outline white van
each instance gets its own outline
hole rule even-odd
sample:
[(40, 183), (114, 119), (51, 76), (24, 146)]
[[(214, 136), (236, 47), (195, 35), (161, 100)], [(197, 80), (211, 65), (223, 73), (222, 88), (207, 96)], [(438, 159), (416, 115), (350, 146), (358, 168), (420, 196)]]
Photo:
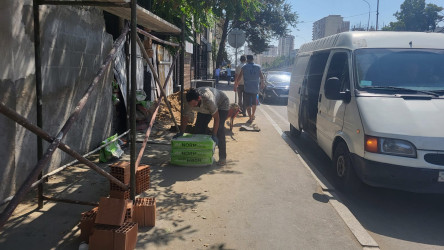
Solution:
[(444, 34), (411, 32), (380, 32), (345, 32), (308, 43), (301, 46), (292, 73), (288, 103), (288, 116), (291, 134), (298, 135), (302, 130), (311, 136), (333, 161), (338, 178), (345, 187), (352, 188), (356, 182), (356, 176), (366, 184), (418, 192), (444, 192)]

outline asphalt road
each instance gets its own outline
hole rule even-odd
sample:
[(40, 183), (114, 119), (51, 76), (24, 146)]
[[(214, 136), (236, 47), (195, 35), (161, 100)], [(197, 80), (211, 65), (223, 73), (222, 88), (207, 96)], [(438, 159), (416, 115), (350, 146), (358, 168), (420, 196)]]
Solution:
[[(444, 195), (428, 194), (418, 194), (381, 188), (377, 188), (368, 186), (366, 186), (357, 194), (349, 194), (339, 193), (341, 199), (358, 220), (375, 240), (381, 249), (444, 249)], [(300, 136), (295, 138), (290, 136), (285, 103), (273, 102), (274, 103), (262, 104), (260, 110), (268, 114), (292, 141), (298, 148), (299, 153), (304, 160), (313, 168), (317, 170), (331, 183), (335, 183), (334, 171), (330, 160), (320, 147), (304, 133)]]

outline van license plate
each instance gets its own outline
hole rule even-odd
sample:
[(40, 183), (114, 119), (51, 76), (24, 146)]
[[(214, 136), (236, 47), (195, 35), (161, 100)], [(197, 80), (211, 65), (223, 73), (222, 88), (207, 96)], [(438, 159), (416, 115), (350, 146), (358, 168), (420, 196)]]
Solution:
[(438, 182), (444, 182), (444, 171), (439, 171)]

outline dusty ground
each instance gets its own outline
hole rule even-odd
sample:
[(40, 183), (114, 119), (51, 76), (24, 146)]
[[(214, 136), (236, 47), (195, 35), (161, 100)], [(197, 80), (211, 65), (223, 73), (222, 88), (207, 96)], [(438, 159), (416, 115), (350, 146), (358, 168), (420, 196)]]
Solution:
[[(155, 125), (141, 163), (151, 165), (151, 188), (140, 196), (156, 197), (157, 207), (156, 227), (139, 228), (137, 249), (342, 249), (362, 249), (329, 203), (319, 201), (314, 198), (320, 191), (318, 184), (301, 164), (292, 150), (276, 133), (273, 127), (259, 111), (257, 122), (261, 128), (261, 132), (242, 132), (238, 130), (249, 118), (240, 116), (236, 119), (233, 132), (227, 130), (227, 165), (222, 167), (216, 165), (194, 168), (173, 166), (169, 164), (170, 139), (175, 133), (167, 130), (171, 125), (161, 115), (166, 113), (163, 108), (160, 116), (162, 121)], [(91, 206), (46, 202), (42, 210), (37, 210), (34, 194), (30, 194), (25, 201), (21, 204), (0, 233), (0, 249), (78, 249), (80, 232), (77, 226), (82, 212), (90, 210)], [(45, 188), (45, 195), (95, 202), (108, 194), (109, 185), (106, 179), (83, 165), (70, 167), (58, 175), (50, 179)], [(280, 152), (279, 158), (272, 154), (268, 148), (271, 144), (274, 152)], [(129, 149), (125, 148), (125, 154), (122, 160), (129, 160)], [(139, 134), (137, 148), (141, 146), (144, 136)], [(108, 164), (99, 164), (104, 170), (108, 170)], [(214, 156), (217, 160), (217, 148)], [(227, 90), (233, 89), (230, 85)]]
[[(30, 244), (37, 247), (32, 249), (77, 249), (80, 242), (79, 238), (80, 232), (77, 226), (82, 212), (90, 210), (93, 206), (51, 202), (45, 201), (44, 207), (40, 210), (37, 209), (36, 191), (32, 190), (21, 203), (0, 233), (0, 249), (29, 249)], [(57, 175), (51, 176), (45, 186), (44, 195), (75, 200), (97, 203), (101, 196), (108, 196), (109, 190), (108, 180), (82, 164), (76, 164), (66, 169)], [(168, 131), (175, 125), (163, 100), (159, 109), (157, 118), (153, 128), (141, 163), (151, 165), (151, 190), (141, 196), (158, 196), (156, 185), (166, 186), (173, 180), (167, 180), (159, 170), (169, 165), (170, 138), (176, 133)], [(166, 188), (167, 196), (157, 201), (160, 218), (168, 217), (168, 209), (172, 200), (181, 200), (182, 195)], [(180, 93), (176, 93), (168, 97), (177, 122), (180, 122)], [(116, 159), (107, 163), (99, 163), (97, 153), (88, 158), (104, 170), (109, 171), (108, 165), (118, 160)], [(137, 155), (144, 139), (144, 131), (138, 131), (136, 156)], [(125, 154), (120, 160), (129, 161), (129, 147), (124, 147)], [(186, 205), (182, 205), (182, 209), (188, 209), (195, 202), (188, 200)], [(200, 201), (204, 197), (194, 197)], [(156, 232), (161, 240), (161, 232)], [(184, 174), (181, 178), (187, 178)], [(0, 209), (4, 209), (5, 204)]]

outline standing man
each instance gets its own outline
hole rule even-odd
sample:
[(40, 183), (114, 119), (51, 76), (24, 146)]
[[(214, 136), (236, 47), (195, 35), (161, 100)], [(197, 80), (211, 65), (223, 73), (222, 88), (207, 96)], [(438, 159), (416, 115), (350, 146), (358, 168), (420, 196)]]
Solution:
[(244, 89), (244, 81), (242, 77), (239, 81), (238, 78), (239, 78), (242, 67), (246, 64), (246, 59), (245, 55), (243, 55), (240, 58), (240, 62), (242, 63), (238, 65), (235, 70), (235, 84), (237, 80), (239, 82), (237, 88), (237, 90), (235, 86), (234, 91), (237, 92), (239, 103), (240, 108), (241, 106), (242, 113), (245, 118), (246, 114), (246, 108), (243, 101)]
[(215, 74), (216, 84), (220, 83), (219, 82), (220, 73), (220, 69), (218, 66), (215, 70)]
[(214, 120), (212, 134), (212, 138), (218, 146), (219, 150), (219, 165), (226, 165), (226, 149), (225, 128), (224, 124), (227, 118), (230, 103), (229, 99), (225, 93), (212, 87), (202, 87), (195, 89), (191, 89), (187, 92), (186, 97), (187, 104), (184, 105), (184, 110), (180, 131), (175, 137), (182, 136), (189, 122), (192, 122), (193, 111), (197, 111), (197, 116), (195, 124), (194, 133), (199, 134), (205, 134), (209, 123), (213, 117)]
[(257, 102), (257, 96), (259, 92), (259, 87), (263, 88), (265, 87), (264, 78), (260, 65), (254, 64), (252, 55), (247, 55), (247, 63), (243, 66), (241, 70), (238, 78), (235, 82), (234, 90), (236, 91), (239, 84), (239, 81), (243, 79), (244, 83), (244, 104), (247, 108), (247, 112), (249, 117), (248, 123), (252, 123), (255, 118), (255, 114)]

